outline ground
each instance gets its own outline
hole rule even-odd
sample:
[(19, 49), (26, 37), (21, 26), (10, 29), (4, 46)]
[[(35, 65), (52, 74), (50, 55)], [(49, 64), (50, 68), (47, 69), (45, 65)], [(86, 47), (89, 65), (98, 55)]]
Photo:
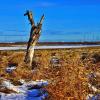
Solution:
[[(59, 49), (41, 50), (35, 50), (35, 53), (33, 61), (33, 66), (32, 68), (28, 66), (28, 65), (24, 63), (25, 51), (0, 51), (0, 75), (1, 79), (3, 78), (11, 80), (13, 83), (17, 85), (19, 79), (25, 79), (26, 81), (33, 80), (37, 80), (42, 79), (47, 80), (49, 81), (49, 85), (46, 87), (44, 87), (48, 90), (49, 94), (49, 100), (85, 100), (87, 95), (92, 91), (88, 88), (89, 79), (88, 76), (89, 74), (97, 72), (100, 73), (100, 47), (95, 47), (93, 48), (89, 48), (71, 49)], [(11, 73), (10, 74), (5, 72), (5, 70), (7, 66), (11, 66), (13, 65), (17, 66), (15, 70)], [(54, 56), (55, 56), (58, 61), (55, 63), (51, 62)], [(100, 80), (96, 80), (95, 84), (97, 85)], [(0, 91), (3, 91), (1, 88)], [(8, 92), (10, 91), (5, 91)]]

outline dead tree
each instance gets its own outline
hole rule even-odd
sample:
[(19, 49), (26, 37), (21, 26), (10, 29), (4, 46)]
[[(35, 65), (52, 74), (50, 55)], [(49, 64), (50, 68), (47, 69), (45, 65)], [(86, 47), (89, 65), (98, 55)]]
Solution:
[(33, 19), (32, 12), (31, 11), (27, 11), (24, 15), (25, 17), (27, 14), (28, 18), (29, 22), (30, 20), (31, 28), (29, 40), (27, 45), (27, 49), (25, 59), (24, 61), (27, 63), (29, 63), (30, 66), (32, 66), (32, 62), (34, 53), (34, 47), (38, 41), (38, 40), (40, 36), (42, 25), (42, 23), (44, 19), (44, 15), (42, 16), (39, 23), (38, 22), (36, 26)]

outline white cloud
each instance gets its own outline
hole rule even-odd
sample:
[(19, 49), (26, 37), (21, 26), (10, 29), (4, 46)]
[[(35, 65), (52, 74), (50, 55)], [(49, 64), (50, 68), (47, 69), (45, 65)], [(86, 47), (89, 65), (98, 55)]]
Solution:
[(38, 2), (35, 4), (33, 4), (37, 7), (51, 7), (57, 5), (55, 3), (49, 2)]

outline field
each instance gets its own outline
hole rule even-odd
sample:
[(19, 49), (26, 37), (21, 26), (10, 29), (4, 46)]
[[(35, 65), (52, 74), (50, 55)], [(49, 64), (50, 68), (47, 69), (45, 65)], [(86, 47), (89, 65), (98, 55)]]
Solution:
[[(19, 79), (25, 79), (26, 81), (33, 80), (37, 80), (42, 79), (47, 80), (49, 81), (49, 85), (46, 87), (44, 87), (48, 90), (49, 94), (49, 99), (47, 100), (86, 100), (86, 96), (90, 93), (95, 93), (90, 89), (88, 87), (88, 83), (92, 83), (93, 80), (95, 87), (96, 86), (99, 84), (100, 84), (100, 79), (90, 80), (88, 76), (92, 73), (100, 73), (100, 47), (96, 48), (95, 47), (93, 48), (89, 48), (71, 49), (61, 49), (43, 50), (35, 50), (35, 53), (33, 61), (33, 67), (31, 68), (26, 64), (24, 62), (25, 51), (0, 51), (0, 77), (3, 78), (11, 80), (13, 83), (17, 85)], [(17, 66), (16, 70), (15, 70), (11, 73), (10, 74), (5, 72), (6, 67), (12, 65), (13, 65)], [(54, 58), (58, 60), (57, 61), (56, 63), (52, 62), (53, 57)], [(3, 91), (8, 93), (10, 91), (7, 91), (0, 89), (0, 91)]]

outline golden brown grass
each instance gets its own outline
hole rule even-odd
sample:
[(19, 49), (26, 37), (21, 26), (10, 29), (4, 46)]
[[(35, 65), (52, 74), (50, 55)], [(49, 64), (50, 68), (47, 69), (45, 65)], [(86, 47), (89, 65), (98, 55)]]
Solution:
[[(35, 50), (35, 54), (34, 58), (33, 63), (34, 70), (30, 70), (32, 69), (27, 65), (24, 62), (25, 51), (0, 51), (0, 76), (4, 78), (9, 79), (15, 83), (13, 84), (17, 84), (19, 79), (25, 79), (26, 81), (33, 80), (42, 79), (51, 81), (49, 85), (45, 88), (48, 90), (50, 96), (49, 99), (52, 100), (85, 100), (86, 97), (89, 92), (88, 86), (87, 85), (88, 81), (88, 77), (87, 77), (89, 73), (96, 71), (100, 72), (100, 58), (99, 60), (100, 52), (100, 48), (83, 48), (81, 49), (61, 49), (43, 50)], [(60, 60), (60, 66), (58, 66), (54, 67), (50, 62), (53, 53), (56, 53), (56, 57)], [(17, 68), (16, 70), (9, 74), (5, 72), (5, 68), (10, 64), (16, 64)]]

